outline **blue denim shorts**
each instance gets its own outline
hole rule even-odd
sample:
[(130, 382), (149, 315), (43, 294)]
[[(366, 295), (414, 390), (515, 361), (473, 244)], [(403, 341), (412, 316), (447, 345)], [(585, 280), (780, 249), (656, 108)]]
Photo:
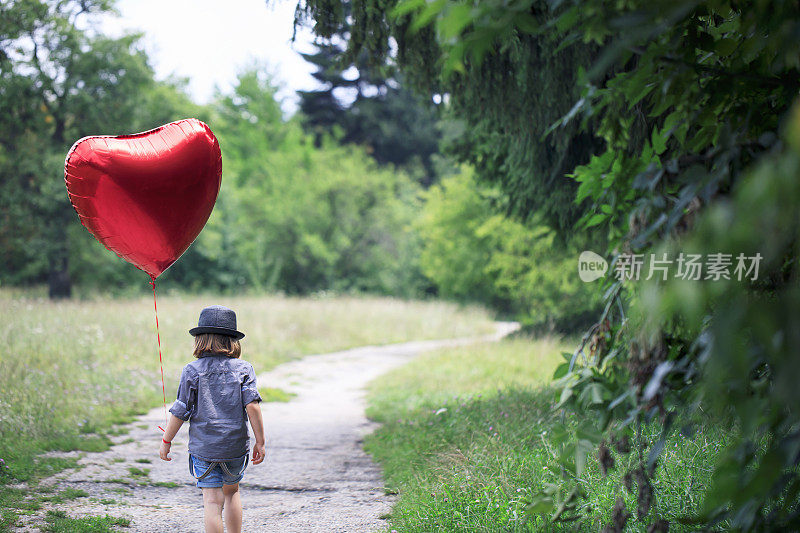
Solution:
[(225, 485), (231, 485), (240, 482), (243, 477), (243, 473), (248, 465), (249, 459), (247, 454), (239, 458), (228, 461), (220, 462), (209, 462), (189, 454), (189, 470), (191, 475), (197, 479), (196, 486), (200, 488), (219, 488)]

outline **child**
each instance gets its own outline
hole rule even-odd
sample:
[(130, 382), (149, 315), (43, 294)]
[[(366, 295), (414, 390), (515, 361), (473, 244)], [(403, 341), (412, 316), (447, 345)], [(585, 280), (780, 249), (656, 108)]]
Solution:
[(240, 359), (241, 349), (239, 341), (245, 335), (236, 329), (236, 315), (232, 310), (222, 306), (210, 306), (201, 311), (197, 327), (191, 329), (189, 333), (195, 337), (194, 356), (198, 359), (186, 365), (182, 372), (176, 400), (170, 410), (171, 415), (163, 435), (160, 453), (161, 460), (170, 461), (169, 454), (172, 440), (184, 421), (189, 420), (189, 469), (203, 493), (205, 530), (210, 533), (223, 533), (222, 511), (225, 510), (225, 522), (229, 532), (240, 533), (242, 523), (242, 509), (238, 483), (242, 479), (248, 460), (249, 440), (245, 412), (256, 437), (252, 455), (253, 464), (260, 464), (265, 456), (265, 439), (254, 370), (251, 364)]

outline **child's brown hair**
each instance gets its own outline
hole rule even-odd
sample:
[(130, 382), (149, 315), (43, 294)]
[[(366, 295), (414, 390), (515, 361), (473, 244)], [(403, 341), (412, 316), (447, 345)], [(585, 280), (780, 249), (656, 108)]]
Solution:
[(238, 358), (241, 354), (241, 346), (239, 340), (229, 336), (213, 333), (204, 333), (194, 336), (194, 350), (193, 355), (198, 358), (203, 353), (210, 352), (225, 355), (229, 357)]

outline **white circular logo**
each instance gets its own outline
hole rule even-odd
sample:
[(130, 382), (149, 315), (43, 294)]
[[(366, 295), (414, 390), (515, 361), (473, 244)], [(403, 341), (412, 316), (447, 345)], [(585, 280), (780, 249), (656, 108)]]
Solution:
[(579, 255), (578, 266), (578, 272), (581, 280), (585, 282), (592, 282), (604, 276), (608, 269), (608, 263), (603, 257), (591, 251), (584, 251)]

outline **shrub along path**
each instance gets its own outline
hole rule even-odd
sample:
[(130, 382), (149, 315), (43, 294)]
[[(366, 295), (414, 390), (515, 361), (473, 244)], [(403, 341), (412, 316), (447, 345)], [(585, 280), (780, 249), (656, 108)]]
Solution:
[[(362, 437), (375, 428), (364, 414), (364, 386), (372, 379), (425, 351), (450, 346), (498, 340), (520, 327), (515, 323), (499, 322), (494, 334), (479, 337), (413, 342), (375, 347), (366, 347), (308, 357), (283, 364), (259, 377), (259, 389), (280, 388), (293, 395), (289, 402), (261, 403), (267, 434), (267, 458), (262, 464), (249, 466), (241, 485), (244, 508), (244, 530), (264, 532), (318, 531), (333, 532), (369, 531), (386, 527), (382, 517), (391, 510), (393, 498), (384, 492), (380, 469), (362, 449)], [(53, 502), (40, 512), (24, 519), (29, 530), (36, 528), (45, 512), (66, 512), (67, 516), (108, 515), (130, 519), (130, 531), (157, 532), (202, 531), (203, 517), (201, 493), (190, 480), (186, 447), (188, 424), (184, 426), (174, 440), (171, 462), (165, 463), (158, 458), (160, 432), (155, 427), (163, 422), (163, 408), (153, 410), (125, 428), (127, 433), (114, 438), (115, 444), (107, 452), (86, 454), (79, 461), (79, 469), (63, 472), (41, 483), (56, 490), (75, 489), (87, 495), (63, 503)]]

